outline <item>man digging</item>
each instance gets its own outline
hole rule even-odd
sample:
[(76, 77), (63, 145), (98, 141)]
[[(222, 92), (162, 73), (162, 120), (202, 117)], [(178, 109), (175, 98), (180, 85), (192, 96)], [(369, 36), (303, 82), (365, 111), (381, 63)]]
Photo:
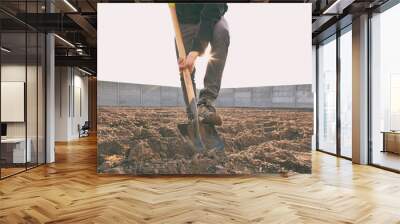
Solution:
[[(181, 71), (187, 68), (191, 71), (191, 81), (195, 90), (195, 72), (196, 70), (194, 66), (197, 58), (204, 54), (206, 48), (210, 43), (211, 51), (211, 56), (208, 61), (204, 81), (204, 87), (200, 92), (198, 103), (198, 113), (199, 121), (206, 124), (217, 125), (223, 124), (221, 118), (217, 113), (215, 107), (215, 102), (218, 96), (220, 89), (222, 76), (227, 56), (230, 41), (228, 24), (224, 17), (223, 17), (228, 8), (227, 3), (176, 3), (176, 11), (186, 52), (188, 52), (186, 57), (178, 60), (179, 67)], [(181, 85), (184, 92), (186, 91), (183, 78), (181, 75)], [(186, 109), (189, 118), (193, 118), (189, 108)], [(186, 105), (189, 105), (187, 97), (184, 93)]]

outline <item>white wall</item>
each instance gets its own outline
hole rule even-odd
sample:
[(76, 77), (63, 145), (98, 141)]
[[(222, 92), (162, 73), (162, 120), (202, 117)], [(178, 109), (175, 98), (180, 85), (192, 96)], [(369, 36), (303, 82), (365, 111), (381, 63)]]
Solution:
[[(34, 106), (34, 112), (37, 104), (36, 100), (36, 88), (31, 87), (36, 85), (36, 79), (32, 77), (36, 75), (36, 67), (32, 66), (25, 67), (25, 65), (11, 64), (6, 65), (1, 65), (1, 81), (7, 82), (8, 81), (13, 81), (22, 82), (26, 83), (26, 70), (28, 75), (28, 83), (29, 85), (27, 89), (27, 105), (31, 109), (27, 109), (28, 129), (28, 136), (29, 138), (30, 129), (36, 130), (36, 123), (37, 117), (36, 113), (32, 113)], [(7, 129), (7, 133), (8, 137), (25, 137), (25, 122), (7, 122), (8, 126)], [(0, 108), (3, 110), (7, 110), (9, 108)]]
[[(75, 85), (74, 92), (75, 96), (71, 96), (75, 99), (75, 105), (73, 109), (72, 107), (71, 131), (71, 135), (75, 138), (79, 137), (78, 127), (77, 129), (78, 124), (82, 126), (86, 120), (87, 122), (88, 120), (88, 78), (80, 75), (81, 74), (80, 72), (78, 76), (77, 74), (76, 76), (76, 71), (75, 69), (74, 82), (74, 87)], [(73, 104), (72, 102), (71, 105)]]
[[(55, 141), (67, 141), (79, 138), (78, 125), (83, 125), (88, 119), (88, 78), (83, 76), (81, 72), (75, 68), (69, 67), (56, 67), (55, 100)], [(81, 114), (77, 105), (81, 105)], [(78, 97), (80, 93), (81, 97)]]
[[(2, 65), (1, 68), (1, 81), (18, 81), (25, 82), (25, 65)], [(7, 137), (25, 137), (25, 123), (23, 122), (13, 122), (11, 123), (7, 123)], [(6, 108), (1, 108), (2, 110), (6, 110)]]
[[(306, 84), (310, 84), (312, 79), (311, 62), (311, 4), (238, 4), (230, 3), (228, 10), (224, 16), (229, 24), (230, 36), (230, 45), (222, 82), (221, 88), (230, 88)], [(174, 32), (167, 4), (99, 3), (98, 11), (98, 80), (107, 81), (180, 87), (174, 42)], [(210, 55), (206, 53), (196, 62), (196, 83), (198, 88), (202, 88), (207, 59)], [(124, 25), (132, 29), (121, 29)], [(117, 61), (115, 55), (119, 55)]]
[(68, 141), (68, 135), (69, 129), (68, 120), (69, 114), (68, 110), (69, 106), (68, 101), (69, 99), (68, 90), (70, 82), (69, 68), (65, 67), (56, 67), (55, 72), (55, 130), (55, 141)]

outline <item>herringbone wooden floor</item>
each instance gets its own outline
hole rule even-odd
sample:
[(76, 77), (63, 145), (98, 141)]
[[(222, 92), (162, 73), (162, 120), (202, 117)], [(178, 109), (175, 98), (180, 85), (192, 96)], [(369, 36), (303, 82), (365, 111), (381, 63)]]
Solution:
[(57, 163), (40, 167), (10, 178), (0, 181), (0, 223), (375, 223), (400, 223), (400, 175), (381, 170), (373, 167), (353, 165), (348, 161), (318, 152), (313, 153), (313, 175), (291, 175), (287, 179), (279, 176), (249, 177), (161, 177), (154, 178), (122, 176), (100, 176), (96, 174), (96, 147), (95, 138), (91, 137), (68, 144), (57, 144)]

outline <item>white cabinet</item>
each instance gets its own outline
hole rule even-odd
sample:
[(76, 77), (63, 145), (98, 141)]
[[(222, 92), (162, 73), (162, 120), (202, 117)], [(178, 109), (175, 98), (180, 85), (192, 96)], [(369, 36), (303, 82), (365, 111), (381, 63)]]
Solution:
[(27, 143), (26, 152), (25, 149), (25, 138), (6, 138), (8, 139), (3, 139), (1, 140), (1, 144), (6, 144), (12, 147), (13, 147), (12, 158), (12, 162), (15, 163), (20, 163), (31, 162), (32, 160), (32, 152), (31, 154), (32, 143), (31, 139), (27, 138)]

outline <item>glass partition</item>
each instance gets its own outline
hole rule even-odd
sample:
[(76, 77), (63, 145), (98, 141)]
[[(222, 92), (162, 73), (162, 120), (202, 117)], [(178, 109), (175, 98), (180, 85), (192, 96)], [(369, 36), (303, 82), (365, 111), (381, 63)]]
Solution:
[[(1, 50), (0, 65), (1, 69), (0, 78), (1, 102), (0, 109), (1, 133), (0, 156), (0, 177), (1, 179), (37, 166), (37, 165), (45, 163), (45, 61), (46, 57), (45, 48), (45, 35), (29, 25), (16, 21), (11, 17), (0, 12), (0, 44)], [(16, 9), (18, 13), (40, 13), (44, 12), (44, 1), (20, 1)], [(7, 25), (11, 21), (15, 23), (12, 27)], [(7, 3), (1, 2), (0, 6)]]
[(27, 151), (26, 136), (27, 131), (26, 118), (26, 82), (27, 68), (26, 63), (27, 55), (26, 40), (26, 32), (4, 33), (1, 34), (1, 82), (1, 122), (2, 126), (1, 149), (2, 168), (1, 173), (2, 177), (6, 177), (25, 170), (26, 168), (26, 162), (30, 162), (31, 155), (31, 151)]

